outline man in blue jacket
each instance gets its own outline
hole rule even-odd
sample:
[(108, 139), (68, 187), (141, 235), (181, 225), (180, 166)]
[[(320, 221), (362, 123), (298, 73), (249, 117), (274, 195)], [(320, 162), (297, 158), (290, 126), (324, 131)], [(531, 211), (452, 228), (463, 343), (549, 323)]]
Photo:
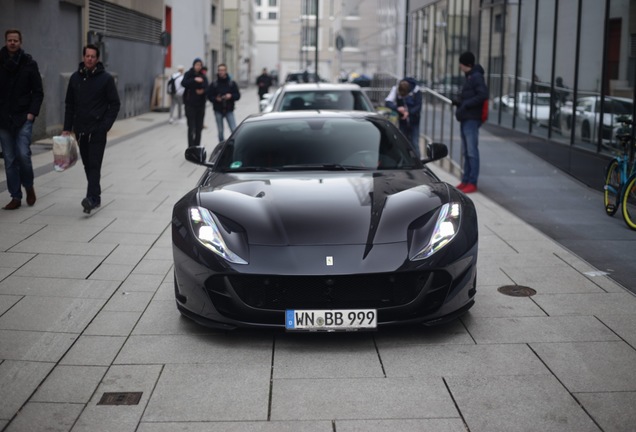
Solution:
[(457, 188), (465, 193), (472, 193), (477, 191), (477, 184), (480, 164), (478, 147), (479, 129), (482, 123), (483, 104), (489, 99), (489, 92), (484, 79), (484, 70), (481, 65), (475, 63), (475, 55), (470, 52), (463, 52), (459, 58), (460, 68), (465, 75), (466, 79), (460, 94), (453, 102), (456, 107), (455, 117), (460, 123), (460, 127), (462, 143), (462, 151), (464, 159), (462, 178)]
[(399, 127), (405, 136), (410, 140), (412, 147), (418, 158), (422, 158), (419, 144), (420, 118), (422, 102), (422, 94), (419, 86), (416, 80), (407, 77), (400, 81), (398, 85), (393, 87), (385, 100), (385, 106), (397, 112), (399, 121)]
[(34, 121), (39, 112), (44, 97), (42, 82), (37, 63), (30, 56), (21, 49), (22, 39), (20, 31), (16, 29), (10, 29), (5, 32), (5, 40), (6, 44), (0, 51), (0, 142), (4, 158), (8, 192), (11, 196), (11, 201), (3, 208), (7, 210), (15, 210), (21, 206), (22, 194), (22, 186), (26, 191), (26, 201), (29, 206), (35, 205), (36, 197), (33, 184), (34, 178), (30, 148)]
[(79, 144), (80, 153), (88, 183), (86, 196), (81, 203), (85, 213), (89, 214), (94, 209), (101, 206), (101, 170), (108, 132), (115, 122), (121, 105), (116, 85), (113, 77), (105, 70), (104, 66), (99, 60), (100, 52), (97, 46), (88, 43), (83, 49), (83, 60), (80, 64), (78, 70), (71, 75), (66, 94), (64, 123), (62, 135), (67, 137), (73, 130)]

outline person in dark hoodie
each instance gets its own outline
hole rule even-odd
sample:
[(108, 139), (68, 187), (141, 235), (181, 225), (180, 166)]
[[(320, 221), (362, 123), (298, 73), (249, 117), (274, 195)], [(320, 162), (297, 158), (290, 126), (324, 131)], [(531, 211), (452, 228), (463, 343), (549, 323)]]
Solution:
[(10, 29), (5, 32), (5, 45), (0, 51), (0, 142), (5, 163), (5, 169), (7, 181), (7, 188), (12, 200), (3, 208), (7, 210), (15, 210), (21, 206), (22, 194), (22, 186), (26, 191), (26, 201), (29, 206), (34, 205), (36, 198), (34, 187), (34, 176), (30, 148), (32, 136), (33, 123), (39, 112), (44, 97), (42, 82), (37, 64), (32, 57), (21, 49), (22, 39), (20, 31), (15, 29)]
[(185, 74), (181, 83), (185, 90), (183, 97), (184, 101), (188, 130), (188, 147), (200, 146), (201, 136), (202, 130), (204, 126), (204, 122), (206, 103), (206, 91), (208, 87), (208, 80), (206, 75), (203, 71), (203, 61), (199, 58), (195, 58), (192, 66)]
[(410, 141), (413, 148), (418, 158), (421, 158), (421, 154), (419, 142), (420, 136), (420, 118), (422, 102), (422, 94), (417, 82), (412, 78), (407, 77), (400, 81), (397, 86), (393, 86), (389, 94), (385, 100), (385, 106), (397, 112), (399, 121), (399, 128)]
[(217, 78), (209, 87), (207, 95), (208, 99), (212, 102), (217, 127), (219, 143), (224, 140), (224, 127), (223, 120), (226, 118), (230, 131), (233, 131), (236, 127), (236, 123), (234, 113), (235, 101), (239, 100), (241, 96), (237, 84), (228, 76), (226, 64), (219, 64), (217, 70)]
[(71, 75), (66, 93), (64, 122), (62, 135), (67, 136), (74, 132), (78, 142), (81, 157), (88, 184), (86, 196), (81, 202), (84, 212), (89, 214), (92, 210), (101, 206), (101, 170), (107, 139), (107, 133), (111, 128), (116, 120), (121, 104), (114, 78), (105, 69), (103, 64), (99, 60), (100, 52), (98, 47), (92, 44), (83, 47), (83, 57), (78, 70)]
[(479, 129), (482, 123), (483, 104), (489, 99), (489, 92), (484, 79), (484, 70), (481, 65), (475, 63), (475, 55), (470, 52), (463, 52), (459, 58), (460, 68), (466, 79), (459, 96), (451, 102), (456, 106), (455, 117), (460, 123), (460, 128), (462, 143), (462, 151), (464, 160), (462, 178), (457, 188), (465, 193), (471, 193), (476, 192), (480, 166), (478, 145), (479, 135)]

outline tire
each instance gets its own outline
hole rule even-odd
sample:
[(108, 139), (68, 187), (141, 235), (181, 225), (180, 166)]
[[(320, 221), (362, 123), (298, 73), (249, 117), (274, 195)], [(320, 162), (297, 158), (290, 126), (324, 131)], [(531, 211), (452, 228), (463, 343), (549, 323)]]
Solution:
[(613, 216), (618, 210), (620, 203), (620, 191), (621, 187), (620, 182), (620, 169), (618, 161), (614, 158), (609, 164), (606, 169), (604, 191), (604, 203), (606, 214), (609, 216)]
[(628, 180), (624, 188), (624, 192), (621, 199), (623, 217), (625, 222), (630, 229), (636, 230), (636, 175), (632, 175)]

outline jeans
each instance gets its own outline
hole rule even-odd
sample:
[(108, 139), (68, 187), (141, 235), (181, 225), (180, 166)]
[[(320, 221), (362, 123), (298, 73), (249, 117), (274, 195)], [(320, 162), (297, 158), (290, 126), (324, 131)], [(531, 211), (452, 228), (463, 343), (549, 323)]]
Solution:
[(224, 130), (223, 119), (226, 119), (231, 132), (236, 128), (236, 124), (235, 117), (233, 111), (229, 111), (224, 114), (222, 112), (214, 111), (217, 128), (218, 134), (219, 143), (224, 140)]
[(205, 106), (196, 106), (186, 105), (185, 110), (186, 115), (187, 119), (188, 133), (188, 147), (196, 146), (200, 146), (202, 129), (203, 129), (205, 112)]
[(0, 141), (4, 158), (5, 167), (7, 182), (7, 188), (12, 198), (18, 200), (22, 200), (22, 192), (21, 187), (27, 188), (33, 188), (34, 176), (31, 157), (32, 153), (30, 148), (32, 136), (33, 122), (27, 120), (17, 131), (13, 131), (6, 129), (0, 129)]
[(479, 131), (481, 124), (481, 120), (463, 120), (460, 125), (462, 144), (462, 153), (464, 159), (462, 181), (464, 183), (477, 184), (479, 173), (479, 164), (480, 166), (478, 145)]
[(101, 205), (101, 188), (100, 184), (102, 163), (106, 145), (106, 140), (107, 136), (106, 132), (95, 132), (90, 134), (86, 133), (77, 135), (81, 158), (83, 163), (88, 184), (86, 197), (91, 199), (97, 205)]
[(418, 122), (412, 123), (410, 121), (406, 122), (401, 121), (399, 124), (399, 127), (403, 134), (408, 138), (410, 143), (418, 158), (421, 159), (421, 152), (419, 144), (420, 138), (420, 126)]
[(179, 108), (178, 109), (178, 119), (182, 119), (182, 114), (183, 96), (177, 95), (176, 94), (171, 96), (171, 102), (169, 114), (169, 119), (173, 120), (174, 116), (173, 115), (175, 107)]

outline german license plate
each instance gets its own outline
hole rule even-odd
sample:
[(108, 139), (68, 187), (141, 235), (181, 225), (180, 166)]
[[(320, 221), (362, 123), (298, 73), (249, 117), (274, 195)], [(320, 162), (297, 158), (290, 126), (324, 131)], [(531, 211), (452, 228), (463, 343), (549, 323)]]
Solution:
[(377, 328), (377, 311), (374, 309), (350, 309), (346, 310), (286, 310), (286, 319), (285, 326), (287, 331), (341, 331), (372, 330)]

